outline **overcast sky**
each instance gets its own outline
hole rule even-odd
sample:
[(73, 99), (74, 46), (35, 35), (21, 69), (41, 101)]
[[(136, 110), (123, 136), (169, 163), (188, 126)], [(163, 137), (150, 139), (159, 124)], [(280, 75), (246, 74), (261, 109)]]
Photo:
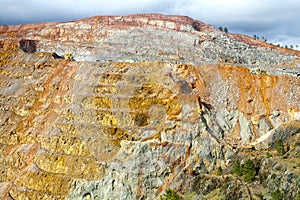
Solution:
[(99, 15), (125, 15), (137, 13), (156, 13), (176, 15), (185, 15), (212, 25), (216, 28), (220, 26), (229, 28), (229, 32), (242, 33), (250, 35), (264, 36), (269, 42), (287, 45), (300, 46), (300, 0), (0, 0), (1, 5), (0, 20), (0, 25), (9, 25), (51, 21), (64, 21), (77, 19)]

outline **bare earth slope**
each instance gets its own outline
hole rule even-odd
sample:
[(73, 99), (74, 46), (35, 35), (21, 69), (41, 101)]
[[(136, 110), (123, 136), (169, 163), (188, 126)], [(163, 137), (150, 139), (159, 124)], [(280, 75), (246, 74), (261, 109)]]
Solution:
[[(300, 52), (274, 46), (242, 35), (219, 32), (209, 25), (188, 17), (144, 14), (124, 16), (103, 16), (62, 23), (47, 23), (13, 26), (0, 26), (0, 199), (159, 199), (168, 187), (176, 191), (182, 199), (268, 199), (278, 191), (287, 199), (294, 199), (300, 195), (300, 134)], [(250, 181), (243, 175), (235, 175), (231, 172), (238, 160), (245, 167), (248, 159), (255, 163), (255, 171)], [(276, 152), (274, 148), (279, 140), (286, 146), (283, 153)], [(73, 60), (62, 58), (72, 51)]]

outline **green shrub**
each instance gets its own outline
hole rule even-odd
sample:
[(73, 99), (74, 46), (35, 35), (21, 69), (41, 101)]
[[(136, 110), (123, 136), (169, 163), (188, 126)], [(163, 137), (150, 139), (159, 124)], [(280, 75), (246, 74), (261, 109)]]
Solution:
[(235, 174), (239, 176), (242, 176), (243, 172), (242, 174), (242, 167), (239, 160), (236, 160), (231, 171), (231, 173)]
[(300, 190), (298, 190), (298, 192), (295, 198), (295, 200), (300, 200)]
[(273, 155), (269, 152), (267, 152), (266, 155), (267, 158), (273, 157)]
[(223, 169), (219, 166), (217, 169), (217, 175), (219, 175), (219, 176), (223, 174)]
[(285, 152), (284, 145), (282, 139), (278, 139), (280, 140), (275, 141), (274, 147), (278, 154), (279, 155), (283, 155)]
[(244, 176), (244, 181), (248, 182), (252, 182), (250, 181), (254, 180), (256, 172), (254, 171), (251, 171), (247, 172)]
[(180, 197), (177, 193), (177, 192), (169, 188), (165, 191), (165, 194), (159, 198), (161, 199), (159, 200), (180, 200)]
[(284, 196), (283, 195), (279, 190), (278, 188), (276, 191), (271, 194), (272, 199), (275, 200), (284, 200)]
[(245, 174), (249, 172), (250, 171), (256, 170), (255, 169), (255, 162), (254, 164), (253, 160), (248, 159), (245, 163), (242, 168), (243, 174)]
[(232, 169), (231, 173), (236, 174), (239, 176), (243, 176), (245, 181), (247, 182), (251, 181), (255, 178), (256, 172), (256, 168), (255, 164), (252, 160), (248, 159), (245, 163), (246, 164), (241, 165), (240, 163), (241, 162), (237, 160), (234, 165)]
[(252, 160), (248, 159), (242, 167), (242, 172), (244, 176), (245, 174), (244, 179), (244, 180), (248, 182), (253, 180), (255, 176), (256, 172), (256, 168), (255, 164)]

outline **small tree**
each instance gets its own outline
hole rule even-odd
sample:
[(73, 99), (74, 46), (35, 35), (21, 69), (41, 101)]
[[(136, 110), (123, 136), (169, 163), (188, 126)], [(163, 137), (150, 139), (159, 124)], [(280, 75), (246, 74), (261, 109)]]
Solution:
[(244, 175), (244, 180), (248, 182), (253, 180), (255, 177), (256, 172), (256, 168), (255, 164), (252, 160), (248, 159), (245, 163), (242, 168), (242, 171)]
[(161, 199), (159, 200), (180, 200), (180, 197), (177, 193), (177, 192), (169, 188), (165, 191), (165, 194), (159, 198)]
[(226, 33), (228, 33), (228, 30), (226, 26), (224, 29), (225, 34)]
[(282, 139), (278, 139), (280, 140), (275, 141), (274, 147), (278, 154), (279, 155), (283, 155), (285, 152), (284, 145)]
[(222, 26), (218, 27), (218, 30), (222, 32), (223, 32), (223, 28), (221, 27)]
[(257, 37), (254, 33), (253, 37), (256, 41)]
[(244, 180), (247, 182), (251, 181), (255, 178), (256, 172), (256, 168), (255, 164), (252, 160), (248, 159), (245, 163), (246, 164), (241, 165), (239, 160), (237, 160), (233, 166), (231, 173), (236, 174), (239, 176), (243, 176)]
[(243, 174), (241, 165), (239, 160), (236, 160), (231, 171), (231, 173), (236, 174), (239, 176), (241, 176)]

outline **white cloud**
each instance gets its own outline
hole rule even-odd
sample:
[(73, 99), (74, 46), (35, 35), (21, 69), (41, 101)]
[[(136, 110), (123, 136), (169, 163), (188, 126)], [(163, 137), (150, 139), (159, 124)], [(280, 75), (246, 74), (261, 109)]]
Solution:
[(300, 29), (299, 22), (300, 14), (299, 10), (300, 6), (300, 1), (294, 0), (288, 0), (284, 1), (276, 0), (263, 0), (265, 1), (257, 0), (206, 0), (192, 1), (184, 0), (176, 3), (173, 9), (173, 12), (191, 16), (191, 17), (202, 20), (206, 23), (212, 24), (216, 27), (220, 26), (224, 26), (228, 27), (230, 31), (244, 33), (250, 35), (250, 36), (254, 34), (267, 37), (271, 41), (279, 40), (283, 43), (292, 44), (298, 44), (300, 47), (300, 42), (298, 38), (300, 38)]

